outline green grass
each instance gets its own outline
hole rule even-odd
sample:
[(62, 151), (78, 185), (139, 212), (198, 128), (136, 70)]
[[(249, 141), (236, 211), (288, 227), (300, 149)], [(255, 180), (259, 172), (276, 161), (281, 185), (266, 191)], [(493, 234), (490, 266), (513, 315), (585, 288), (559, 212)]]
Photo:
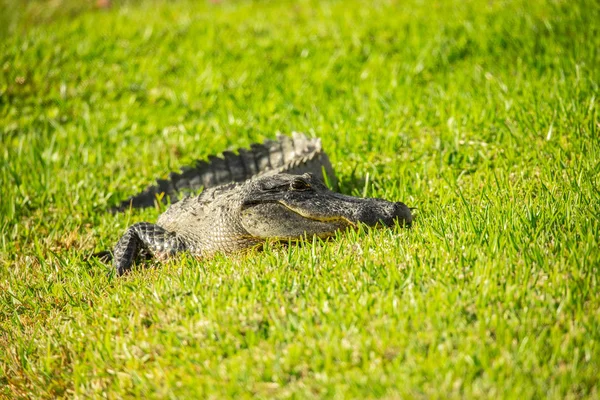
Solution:
[[(56, 16), (38, 26), (19, 18), (0, 45), (0, 397), (162, 397), (258, 397), (555, 398), (598, 398), (600, 368), (600, 148), (598, 106), (600, 71), (600, 6), (596, 0), (432, 1), (378, 1), (368, 7), (362, 2), (138, 2)], [(328, 243), (316, 241), (299, 246), (270, 246), (262, 253), (200, 261), (184, 255), (157, 268), (139, 269), (123, 278), (107, 276), (108, 267), (85, 259), (93, 252), (112, 247), (129, 224), (139, 220), (156, 221), (159, 209), (112, 215), (104, 210), (166, 173), (201, 157), (294, 130), (321, 136), (346, 193), (400, 200), (419, 209), (414, 227), (341, 233)]]

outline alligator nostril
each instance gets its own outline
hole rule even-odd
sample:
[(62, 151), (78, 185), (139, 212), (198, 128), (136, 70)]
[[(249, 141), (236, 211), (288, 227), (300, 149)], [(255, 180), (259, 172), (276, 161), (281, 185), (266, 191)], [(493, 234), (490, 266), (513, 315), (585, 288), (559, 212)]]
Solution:
[(412, 214), (410, 210), (404, 203), (400, 202), (396, 202), (394, 205), (394, 219), (397, 220), (400, 225), (410, 225), (412, 222)]

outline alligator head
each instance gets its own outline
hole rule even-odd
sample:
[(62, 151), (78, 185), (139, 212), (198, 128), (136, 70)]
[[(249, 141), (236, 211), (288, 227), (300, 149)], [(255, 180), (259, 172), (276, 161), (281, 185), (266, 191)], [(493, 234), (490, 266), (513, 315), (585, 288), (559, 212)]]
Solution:
[(401, 225), (410, 225), (412, 221), (411, 211), (404, 203), (372, 198), (359, 198), (336, 193), (328, 189), (320, 180), (316, 179), (310, 174), (298, 175), (278, 174), (273, 176), (261, 177), (250, 182), (241, 204), (241, 224), (248, 233), (256, 238), (298, 239), (308, 235), (327, 237), (333, 235), (335, 231), (350, 227), (355, 227), (360, 223), (370, 226), (392, 226), (397, 222)]

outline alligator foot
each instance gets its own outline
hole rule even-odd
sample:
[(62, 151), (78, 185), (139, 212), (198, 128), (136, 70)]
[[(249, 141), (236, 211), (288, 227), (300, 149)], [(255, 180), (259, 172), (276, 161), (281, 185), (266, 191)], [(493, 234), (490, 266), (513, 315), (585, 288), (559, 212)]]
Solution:
[(98, 259), (101, 263), (108, 263), (113, 260), (113, 255), (111, 251), (106, 250), (91, 254), (87, 259), (92, 258)]
[(145, 222), (141, 222), (130, 226), (118, 242), (113, 252), (114, 257), (113, 260), (118, 275), (122, 275), (131, 269), (132, 265), (139, 256), (149, 252), (154, 255), (163, 256), (170, 256), (182, 251), (185, 251), (187, 246), (176, 233), (170, 232), (155, 224)]

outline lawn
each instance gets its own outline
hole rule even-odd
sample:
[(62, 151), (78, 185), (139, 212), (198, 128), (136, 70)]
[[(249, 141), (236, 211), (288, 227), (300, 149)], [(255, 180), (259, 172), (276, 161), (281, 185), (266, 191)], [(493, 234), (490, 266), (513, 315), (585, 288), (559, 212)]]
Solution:
[[(76, 1), (29, 2), (29, 8), (7, 7), (0, 49), (0, 397), (135, 397), (464, 398), (599, 398), (600, 361), (600, 123), (598, 103), (600, 76), (600, 5), (596, 0), (418, 1), (282, 1), (113, 1), (112, 8), (79, 7)], [(88, 256), (112, 247), (128, 226), (137, 221), (156, 222), (160, 208), (112, 215), (106, 210), (158, 178), (194, 160), (293, 131), (320, 137), (339, 176), (341, 193), (402, 201), (417, 209), (413, 227), (342, 232), (330, 241), (313, 240), (298, 246), (267, 245), (265, 251), (200, 261), (186, 254), (156, 267), (140, 268), (120, 279), (109, 272), (112, 268)]]

